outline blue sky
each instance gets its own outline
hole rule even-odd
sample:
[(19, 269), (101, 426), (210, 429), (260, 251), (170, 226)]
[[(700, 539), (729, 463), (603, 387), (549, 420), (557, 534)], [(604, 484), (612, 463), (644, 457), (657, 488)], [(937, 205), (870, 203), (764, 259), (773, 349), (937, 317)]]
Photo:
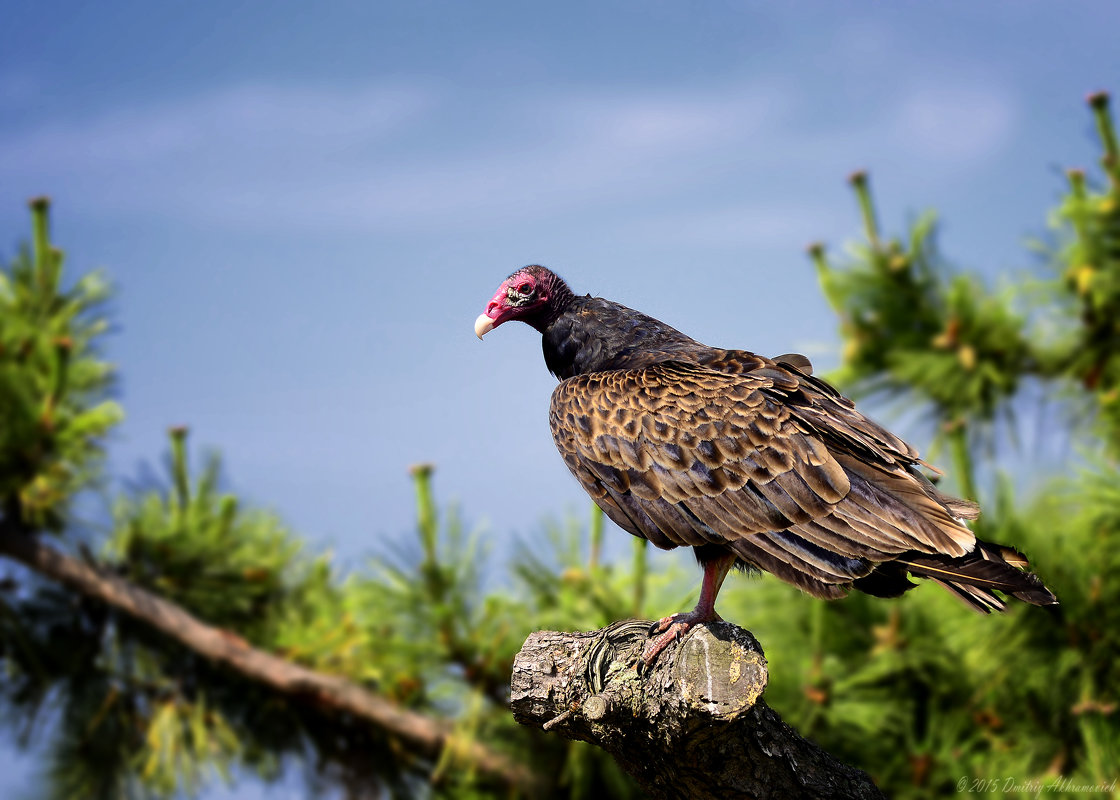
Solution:
[[(1042, 231), (1066, 166), (1090, 166), (1096, 153), (1084, 97), (1089, 90), (1120, 90), (1120, 7), (1113, 2), (1049, 3), (612, 2), (106, 3), (7, 3), (0, 60), (0, 253), (9, 254), (28, 231), (26, 199), (45, 192), (54, 198), (54, 237), (68, 251), (70, 273), (103, 266), (118, 288), (109, 357), (119, 366), (126, 421), (110, 443), (111, 467), (126, 478), (161, 460), (168, 425), (189, 423), (195, 449), (221, 448), (232, 485), (350, 566), (412, 532), (409, 463), (435, 461), (437, 493), (488, 530), (498, 556), (543, 518), (585, 509), (584, 497), (554, 452), (546, 422), (552, 382), (530, 329), (510, 325), (477, 342), (470, 327), (501, 279), (521, 264), (553, 266), (578, 291), (606, 296), (659, 317), (705, 342), (771, 354), (799, 350), (825, 368), (836, 363), (835, 326), (803, 249), (822, 239), (837, 252), (860, 228), (845, 178), (854, 168), (869, 168), (883, 220), (894, 231), (927, 207), (942, 212), (944, 250), (960, 264), (994, 276), (1033, 266), (1023, 240)], [(34, 794), (33, 759), (10, 755), (0, 786)]]

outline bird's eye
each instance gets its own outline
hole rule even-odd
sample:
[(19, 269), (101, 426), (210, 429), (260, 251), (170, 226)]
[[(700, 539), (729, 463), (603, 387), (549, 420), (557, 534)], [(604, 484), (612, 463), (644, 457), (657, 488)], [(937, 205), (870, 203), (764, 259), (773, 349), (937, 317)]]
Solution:
[(534, 286), (530, 283), (526, 282), (521, 284), (518, 288), (518, 292), (525, 295), (530, 294)]

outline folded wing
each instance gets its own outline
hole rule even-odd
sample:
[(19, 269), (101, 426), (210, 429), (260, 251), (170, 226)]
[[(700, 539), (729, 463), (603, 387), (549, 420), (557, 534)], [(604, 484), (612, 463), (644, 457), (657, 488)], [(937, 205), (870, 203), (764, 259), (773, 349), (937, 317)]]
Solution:
[(772, 361), (740, 351), (715, 351), (702, 363), (670, 361), (639, 368), (581, 375), (562, 381), (553, 394), (550, 417), (554, 439), (569, 469), (614, 522), (660, 547), (717, 545), (819, 597), (841, 597), (853, 583), (902, 554), (963, 557), (975, 548), (975, 536), (957, 518), (977, 515), (974, 505), (941, 494), (917, 469), (918, 455), (911, 447), (859, 413), (831, 387), (808, 374), (808, 363)]

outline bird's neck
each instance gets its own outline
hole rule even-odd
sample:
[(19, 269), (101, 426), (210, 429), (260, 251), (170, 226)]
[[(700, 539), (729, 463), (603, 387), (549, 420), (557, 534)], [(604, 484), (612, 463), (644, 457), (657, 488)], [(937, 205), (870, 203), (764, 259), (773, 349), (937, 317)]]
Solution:
[(542, 334), (575, 303), (578, 299), (567, 284), (557, 276), (553, 276), (553, 280), (549, 286), (550, 299), (546, 307), (546, 313), (534, 320), (530, 321), (531, 325)]
[(700, 345), (675, 329), (653, 318), (612, 302), (598, 298), (573, 296), (562, 311), (540, 328), (545, 361), (550, 372), (562, 379), (585, 373), (616, 369), (632, 369), (679, 357), (691, 361), (687, 351)]

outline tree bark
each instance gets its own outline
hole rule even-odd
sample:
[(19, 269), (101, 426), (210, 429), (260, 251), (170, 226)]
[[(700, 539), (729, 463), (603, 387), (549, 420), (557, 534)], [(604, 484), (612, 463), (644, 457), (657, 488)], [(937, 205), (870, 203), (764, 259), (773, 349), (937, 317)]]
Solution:
[(758, 798), (829, 798), (859, 800), (884, 797), (864, 772), (840, 762), (792, 729), (760, 699), (769, 677), (762, 649), (750, 633), (723, 621), (697, 627), (659, 657), (651, 668), (636, 669), (651, 622), (628, 620), (588, 633), (537, 632), (528, 637), (513, 666), (511, 702), (515, 718), (522, 724), (554, 731), (565, 737), (590, 742), (605, 749), (654, 798)]
[(435, 760), (448, 748), (456, 759), (469, 764), (488, 782), (531, 797), (538, 787), (537, 778), (528, 769), (475, 741), (465, 741), (454, 736), (450, 724), (404, 708), (340, 676), (321, 673), (253, 647), (231, 631), (206, 624), (181, 607), (119, 577), (59, 551), (19, 527), (6, 524), (0, 525), (0, 553), (55, 581), (148, 624), (192, 650), (282, 694), (311, 701), (334, 713), (348, 713), (377, 726), (423, 756)]

